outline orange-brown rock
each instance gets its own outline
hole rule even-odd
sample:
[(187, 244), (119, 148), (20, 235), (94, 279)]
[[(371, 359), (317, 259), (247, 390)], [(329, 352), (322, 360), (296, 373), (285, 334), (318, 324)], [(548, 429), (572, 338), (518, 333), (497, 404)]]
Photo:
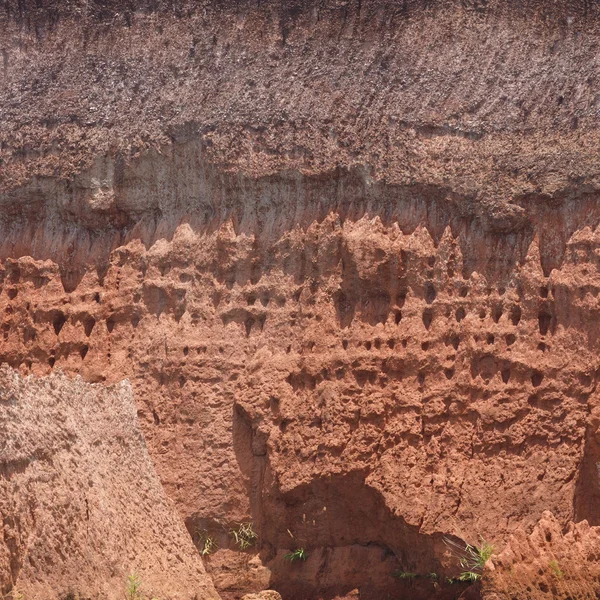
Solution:
[(550, 513), (546, 511), (529, 536), (522, 529), (514, 534), (503, 551), (487, 563), (483, 582), (482, 599), (487, 600), (500, 600), (516, 598), (520, 600), (529, 600), (578, 598), (582, 600), (595, 600), (600, 594), (600, 567), (598, 560), (600, 553), (600, 527), (590, 527), (586, 520), (576, 524), (570, 523), (565, 532), (560, 522)]
[(87, 598), (115, 600), (126, 597), (128, 575), (137, 577), (144, 598), (217, 600), (218, 596), (187, 533), (166, 496), (155, 473), (138, 426), (131, 388), (126, 382), (109, 386), (87, 384), (79, 378), (70, 379), (58, 371), (45, 378), (22, 377), (5, 366), (0, 368), (0, 517), (3, 527), (0, 533), (0, 591), (4, 597), (49, 600), (61, 598)]

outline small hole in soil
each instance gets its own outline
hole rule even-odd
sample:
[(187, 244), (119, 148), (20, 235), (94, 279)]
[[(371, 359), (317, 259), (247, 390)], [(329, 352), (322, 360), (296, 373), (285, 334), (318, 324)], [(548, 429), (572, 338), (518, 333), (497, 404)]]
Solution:
[(380, 339), (376, 339), (374, 343), (374, 345), (376, 349), (380, 349), (381, 345), (381, 341)]
[(516, 336), (513, 334), (507, 334), (505, 338), (507, 346), (509, 346), (515, 343), (516, 339)]
[(428, 283), (426, 284), (425, 295), (425, 299), (427, 303), (427, 304), (431, 304), (435, 299), (437, 295), (435, 288), (432, 283)]
[(155, 425), (159, 425), (160, 424), (160, 420), (159, 416), (155, 410), (152, 411), (154, 423)]
[(402, 314), (400, 310), (396, 310), (395, 313), (394, 320), (396, 325), (398, 325), (400, 322), (402, 318)]
[(493, 308), (492, 313), (492, 318), (495, 323), (498, 323), (503, 313), (501, 305), (498, 305)]
[(343, 348), (345, 351), (348, 347), (348, 340), (343, 340), (342, 343)]
[(109, 317), (106, 321), (106, 326), (109, 333), (113, 333), (112, 332), (114, 329), (116, 321), (115, 320), (113, 317)]
[(54, 357), (50, 357), (48, 360), (48, 363), (51, 368), (53, 368), (55, 364), (56, 360)]
[(539, 292), (541, 298), (547, 298), (548, 296), (548, 288), (545, 286), (541, 286)]
[(486, 341), (488, 345), (494, 344), (495, 339), (494, 335), (490, 334), (488, 334), (486, 338)]
[(503, 369), (501, 372), (502, 381), (506, 384), (510, 380), (511, 374), (510, 369)]
[(367, 350), (371, 350), (372, 345), (370, 341), (368, 341), (365, 343), (365, 347)]
[(403, 339), (401, 342), (402, 347), (405, 348), (407, 347), (407, 339)]
[(456, 311), (455, 316), (457, 322), (460, 322), (465, 318), (466, 314), (465, 310), (463, 307), (459, 307)]
[(537, 348), (542, 352), (545, 352), (547, 348), (547, 346), (545, 343), (541, 342), (542, 343), (539, 343)]
[(84, 360), (89, 350), (89, 347), (86, 345), (80, 349), (80, 355), (82, 360)]
[(545, 311), (541, 311), (538, 316), (538, 321), (540, 334), (544, 336), (547, 334), (552, 318), (552, 317), (549, 313)]
[(189, 353), (189, 348), (190, 347), (186, 346), (183, 348), (183, 352), (184, 356), (187, 356)]
[(422, 342), (421, 346), (422, 350), (427, 351), (429, 348), (429, 342), (425, 341), (426, 342)]
[(445, 377), (449, 380), (453, 378), (454, 374), (454, 369), (452, 368), (446, 368), (445, 370), (444, 368), (444, 373)]
[(459, 334), (453, 333), (446, 339), (446, 345), (451, 345), (456, 351), (458, 348), (460, 343), (460, 339), (458, 335)]
[(460, 297), (466, 297), (468, 294), (468, 287), (464, 286), (461, 286), (460, 290), (459, 288), (459, 293)]
[(393, 349), (395, 346), (395, 340), (391, 339), (389, 340), (388, 340), (387, 344), (390, 349)]
[(15, 288), (11, 288), (13, 289), (8, 289), (7, 292), (8, 298), (12, 300), (13, 299), (18, 295), (18, 290)]
[(513, 306), (512, 310), (511, 308), (510, 318), (513, 325), (516, 326), (518, 325), (521, 319), (522, 312), (520, 307), (518, 306)]
[(542, 382), (543, 381), (543, 377), (542, 373), (538, 372), (536, 372), (532, 374), (531, 379), (532, 384), (534, 387), (538, 387)]
[(88, 337), (90, 336), (96, 322), (94, 318), (91, 316), (86, 316), (83, 320), (84, 334)]
[(433, 319), (433, 314), (431, 310), (427, 309), (423, 311), (423, 315), (422, 317), (424, 325), (427, 330), (429, 329)]
[(400, 309), (404, 306), (406, 298), (407, 293), (404, 289), (397, 294), (396, 299), (396, 304)]
[(423, 385), (425, 381), (425, 376), (423, 373), (419, 373), (417, 378), (419, 385)]
[(479, 313), (479, 318), (481, 319), (485, 319), (486, 315), (486, 313), (485, 309), (481, 309)]
[(53, 325), (55, 333), (57, 336), (59, 334), (67, 320), (67, 318), (64, 314), (60, 313), (53, 318)]

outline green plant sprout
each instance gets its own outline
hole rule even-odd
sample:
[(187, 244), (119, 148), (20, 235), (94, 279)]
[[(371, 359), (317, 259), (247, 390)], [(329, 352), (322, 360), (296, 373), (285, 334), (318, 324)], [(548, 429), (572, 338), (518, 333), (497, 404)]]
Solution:
[(479, 547), (473, 546), (469, 544), (463, 545), (448, 538), (444, 538), (444, 542), (454, 556), (458, 559), (460, 566), (464, 569), (457, 579), (458, 581), (469, 582), (475, 582), (481, 578), (485, 564), (495, 551), (494, 546), (480, 537), (480, 543)]
[(420, 576), (416, 573), (411, 572), (407, 572), (400, 570), (395, 570), (392, 576), (398, 579), (411, 581), (419, 577)]
[(230, 529), (230, 534), (234, 539), (237, 546), (242, 550), (246, 550), (255, 544), (259, 536), (254, 532), (252, 522), (243, 522), (245, 523), (240, 523), (238, 529)]
[(141, 586), (142, 584), (140, 576), (133, 572), (127, 576), (126, 587), (126, 591), (125, 596), (126, 600), (141, 600), (142, 598)]
[(549, 566), (552, 571), (554, 575), (557, 579), (561, 579), (565, 576), (563, 572), (560, 568), (559, 564), (557, 560), (553, 560), (549, 562)]
[(208, 556), (218, 549), (218, 546), (214, 537), (210, 536), (206, 530), (196, 530), (196, 534), (198, 539), (198, 547), (199, 551), (202, 556)]
[(308, 557), (308, 555), (304, 548), (299, 548), (285, 555), (283, 558), (291, 563), (297, 560), (306, 561)]

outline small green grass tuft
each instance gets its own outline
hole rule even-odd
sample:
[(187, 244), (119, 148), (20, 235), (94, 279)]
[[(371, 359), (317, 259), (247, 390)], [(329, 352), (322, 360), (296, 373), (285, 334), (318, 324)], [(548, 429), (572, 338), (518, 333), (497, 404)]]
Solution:
[(495, 550), (494, 546), (482, 538), (480, 538), (480, 544), (478, 547), (467, 544), (463, 546), (459, 543), (445, 537), (444, 541), (451, 552), (458, 560), (460, 565), (464, 570), (455, 580), (465, 582), (474, 582), (480, 579), (484, 569), (485, 564), (493, 554)]
[(237, 546), (242, 550), (246, 550), (257, 543), (258, 536), (253, 529), (253, 524), (250, 522), (244, 522), (239, 524), (238, 529), (230, 529), (230, 534), (234, 539)]
[(215, 552), (219, 548), (214, 537), (210, 536), (206, 530), (196, 530), (197, 542), (198, 549), (201, 555), (205, 557), (210, 555)]
[(283, 556), (283, 558), (291, 563), (298, 561), (306, 561), (308, 557), (308, 553), (306, 552), (304, 548), (299, 548)]
[(419, 577), (420, 576), (416, 573), (412, 572), (407, 572), (400, 570), (396, 570), (392, 575), (394, 578), (402, 580), (406, 580), (411, 581)]
[(549, 562), (549, 566), (552, 571), (554, 575), (557, 579), (561, 579), (565, 576), (563, 572), (560, 568), (559, 564), (557, 560), (553, 560)]
[(127, 576), (126, 585), (126, 589), (125, 596), (126, 600), (142, 600), (142, 596), (141, 587), (142, 584), (141, 579), (136, 573), (132, 572)]

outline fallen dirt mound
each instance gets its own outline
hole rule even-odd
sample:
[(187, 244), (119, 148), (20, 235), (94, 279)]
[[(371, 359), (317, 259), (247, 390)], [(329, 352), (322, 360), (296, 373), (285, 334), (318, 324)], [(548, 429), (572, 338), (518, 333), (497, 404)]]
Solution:
[(541, 519), (529, 536), (522, 530), (514, 534), (504, 550), (487, 563), (482, 588), (482, 596), (484, 600), (566, 600), (576, 598), (580, 600), (596, 600), (600, 595), (600, 527), (590, 527), (586, 520), (575, 524), (571, 523), (565, 533), (556, 518), (549, 512), (545, 512)]
[(166, 498), (148, 455), (138, 424), (130, 386), (127, 382), (109, 386), (85, 384), (80, 378), (73, 380), (58, 372), (46, 378), (22, 377), (4, 365), (0, 370), (0, 517), (4, 525), (0, 537), (0, 591), (29, 599), (47, 600), (70, 597), (115, 600), (125, 598), (129, 576), (141, 583), (141, 598), (214, 600), (218, 598), (187, 533), (175, 514), (171, 502)]

